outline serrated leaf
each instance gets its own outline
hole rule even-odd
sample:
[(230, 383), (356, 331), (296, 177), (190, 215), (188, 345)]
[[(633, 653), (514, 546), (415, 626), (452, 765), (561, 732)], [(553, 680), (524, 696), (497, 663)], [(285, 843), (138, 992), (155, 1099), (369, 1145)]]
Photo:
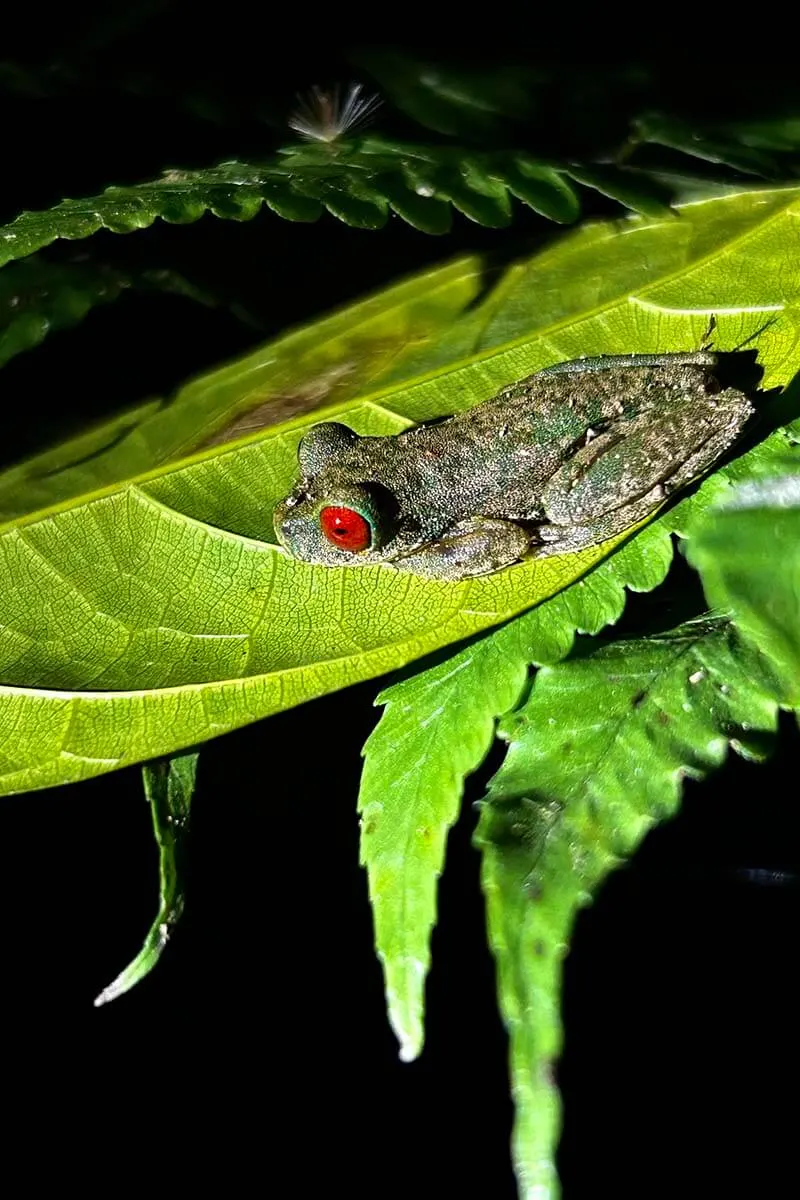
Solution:
[(481, 764), (493, 742), (496, 719), (516, 705), (532, 664), (558, 661), (571, 650), (575, 632), (593, 632), (618, 619), (624, 604), (624, 589), (649, 590), (664, 579), (673, 554), (669, 532), (658, 521), (578, 583), (490, 635), (478, 639), (454, 655), (383, 690), (375, 702), (386, 707), (365, 746), (358, 806), (361, 817), (361, 862), (367, 868), (377, 951), (384, 973), (388, 1015), (404, 1060), (415, 1058), (423, 1045), (424, 984), (430, 965), (430, 938), (436, 914), (436, 883), (443, 868), (447, 833), (458, 817), (465, 778)]
[[(609, 552), (610, 544), (583, 553), (530, 562), (494, 576), (453, 585), (403, 576), (387, 568), (330, 570), (292, 561), (270, 544), (272, 507), (295, 478), (295, 446), (318, 412), (193, 458), (10, 526), (0, 537), (3, 636), (0, 642), (4, 744), (2, 788), (13, 791), (82, 777), (168, 753), (317, 695), (391, 669), (491, 626), (565, 588)], [(458, 361), (431, 367), (440, 351), (426, 346), (403, 363), (405, 379), (326, 411), (363, 433), (394, 433), (409, 423), (467, 407), (546, 363), (587, 353), (685, 348), (699, 342), (708, 321), (704, 305), (725, 306), (718, 328), (719, 346), (736, 344), (763, 325), (762, 305), (793, 304), (783, 257), (793, 252), (795, 192), (790, 189), (749, 194), (689, 208), (679, 221), (598, 226), (581, 232), (509, 273), (499, 301), (490, 299), (483, 329), (468, 312)], [(194, 414), (234, 410), (244, 394), (251, 405), (259, 370), (269, 380), (270, 368), (257, 356), (217, 373), (213, 391), (196, 388)], [(797, 365), (793, 308), (760, 333), (757, 343), (770, 385), (786, 381)], [(173, 455), (186, 430), (184, 411), (163, 416)], [(314, 343), (314, 329), (294, 335), (301, 347)], [(377, 303), (378, 325), (393, 318)], [(149, 415), (138, 431), (155, 432)], [(424, 311), (424, 287), (415, 296)]]
[(737, 488), (721, 506), (709, 510), (693, 523), (688, 558), (701, 574), (709, 603), (722, 611), (731, 612), (740, 631), (768, 657), (781, 683), (783, 700), (792, 707), (800, 704), (800, 468), (795, 460), (790, 473), (749, 483)]
[(168, 169), (160, 178), (126, 186), (113, 185), (97, 196), (63, 200), (49, 210), (25, 212), (0, 229), (0, 266), (31, 254), (58, 239), (81, 240), (103, 229), (122, 234), (149, 227), (157, 218), (173, 224), (194, 223), (207, 212), (222, 219), (250, 221), (265, 207), (280, 217), (299, 222), (316, 222), (325, 211), (357, 229), (381, 229), (390, 210), (423, 232), (440, 233), (450, 226), (442, 208), (452, 205), (477, 223), (497, 227), (510, 223), (514, 196), (549, 220), (571, 221), (579, 214), (579, 199), (571, 178), (611, 197), (633, 210), (652, 215), (663, 214), (671, 194), (645, 172), (621, 167), (549, 163), (526, 153), (417, 145), (374, 136), (343, 142), (291, 146), (262, 162), (231, 161), (197, 170)]
[(184, 905), (183, 876), (183, 858), (196, 777), (198, 753), (190, 753), (142, 767), (145, 794), (150, 805), (154, 832), (159, 854), (159, 909), (140, 951), (132, 961), (95, 999), (95, 1006), (100, 1006), (120, 997), (144, 979), (155, 967), (183, 913)]
[[(364, 749), (365, 762), (358, 804), (366, 822), (362, 828), (361, 857), (368, 872), (374, 915), (376, 949), (384, 969), (388, 1014), (406, 1060), (418, 1054), (422, 1044), (424, 983), (430, 963), (430, 937), (436, 915), (436, 882), (443, 868), (446, 835), (458, 816), (465, 777), (480, 765), (491, 745), (495, 720), (514, 704), (507, 698), (520, 692), (530, 666), (558, 662), (571, 651), (575, 633), (594, 634), (620, 619), (628, 590), (647, 593), (665, 579), (672, 559), (671, 531), (684, 529), (739, 480), (761, 475), (790, 460), (800, 471), (800, 449), (782, 430), (708, 479), (696, 494), (652, 523), (579, 581), (536, 608), (431, 667), (390, 686), (375, 701), (387, 706)], [(771, 539), (762, 537), (759, 548), (763, 570), (758, 584), (770, 595), (772, 577), (763, 560), (772, 553)], [(797, 609), (794, 575), (789, 570), (783, 600), (787, 622)], [(736, 531), (730, 523), (731, 551), (735, 563)], [(425, 836), (409, 837), (409, 829), (424, 830)]]
[(516, 1111), (513, 1152), (521, 1196), (554, 1197), (559, 1193), (554, 1158), (561, 1117), (553, 1068), (561, 1047), (560, 997), (561, 965), (577, 912), (621, 859), (631, 854), (653, 823), (676, 811), (684, 775), (700, 778), (722, 763), (729, 746), (756, 733), (770, 739), (778, 722), (773, 680), (762, 659), (738, 640), (729, 622), (706, 620), (659, 637), (584, 649), (563, 663), (539, 670), (529, 701), (504, 721), (502, 733), (511, 742), (506, 759), (490, 785), (476, 837), (484, 856), (482, 875), (487, 904), (490, 941), (497, 961), (500, 1007), (509, 1034), (512, 1087)]
[[(377, 952), (383, 967), (389, 1020), (399, 1041), (401, 1058), (408, 1062), (420, 1053), (423, 1037), (423, 993), (430, 962), (429, 938), (435, 918), (435, 886), (444, 862), (446, 835), (458, 815), (464, 776), (474, 770), (485, 756), (494, 733), (494, 717), (514, 705), (527, 676), (524, 662), (505, 653), (503, 641), (483, 640), (459, 654), (382, 692), (375, 702), (386, 706), (380, 722), (366, 743), (358, 809), (361, 819), (361, 863), (367, 867)], [(464, 687), (459, 676), (469, 674), (469, 686)]]
[(432, 190), (434, 194), (451, 202), (455, 208), (472, 220), (482, 225), (502, 228), (511, 223), (511, 203), (507, 188), (499, 179), (493, 177), (477, 162), (467, 162), (458, 169), (447, 169), (437, 165), (417, 178), (421, 178)]
[[(315, 221), (326, 211), (348, 224), (365, 229), (380, 229), (386, 220), (388, 205), (418, 228), (440, 233), (446, 227), (440, 211), (442, 202), (452, 202), (474, 220), (492, 225), (508, 223), (511, 214), (509, 188), (503, 179), (502, 156), (478, 151), (457, 152), (449, 148), (412, 148), (384, 139), (364, 139), (341, 146), (315, 145), (293, 147), (262, 164), (233, 161), (198, 170), (169, 170), (158, 179), (128, 186), (112, 186), (96, 197), (65, 200), (47, 211), (24, 213), (0, 230), (0, 265), (26, 256), (60, 238), (72, 240), (86, 238), (103, 228), (123, 234), (150, 226), (158, 218), (174, 224), (193, 223), (207, 212), (223, 219), (252, 220), (264, 205), (286, 220)], [(409, 179), (417, 200), (401, 195)], [(535, 169), (538, 160), (520, 156)]]
[(409, 224), (423, 232), (437, 235), (447, 233), (452, 225), (452, 208), (444, 199), (432, 197), (428, 188), (410, 186), (405, 179), (387, 173), (376, 178), (376, 187), (386, 199), (394, 212)]
[(568, 170), (570, 177), (631, 209), (644, 215), (663, 217), (669, 210), (670, 193), (663, 185), (641, 172), (610, 165), (585, 165), (571, 164)]
[(284, 335), (239, 360), (188, 383), (172, 400), (121, 416), (75, 440), (0, 475), (0, 519), (32, 511), (143, 473), (211, 443), (256, 433), (259, 428), (355, 398), (368, 398), (412, 421), (425, 420), (484, 399), (505, 384), (551, 362), (597, 353), (683, 349), (700, 344), (712, 313), (720, 315), (716, 343), (721, 349), (735, 347), (759, 330), (758, 350), (767, 370), (766, 387), (785, 382), (793, 371), (797, 299), (783, 279), (785, 259), (795, 253), (797, 189), (772, 189), (687, 206), (676, 221), (589, 225), (496, 277), (476, 255), (420, 275), (302, 329)]
[(524, 155), (517, 155), (512, 157), (504, 166), (503, 176), (511, 193), (543, 217), (562, 223), (570, 223), (578, 218), (581, 206), (576, 192), (562, 173), (551, 167), (530, 162)]

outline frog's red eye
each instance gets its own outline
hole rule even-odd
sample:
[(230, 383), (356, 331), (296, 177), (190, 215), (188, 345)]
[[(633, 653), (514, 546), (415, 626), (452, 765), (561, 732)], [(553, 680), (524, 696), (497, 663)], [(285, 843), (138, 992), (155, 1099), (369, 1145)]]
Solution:
[(372, 531), (369, 522), (356, 510), (342, 506), (328, 506), (321, 509), (319, 518), (322, 531), (327, 540), (341, 549), (352, 552), (358, 552), (369, 548), (372, 541)]

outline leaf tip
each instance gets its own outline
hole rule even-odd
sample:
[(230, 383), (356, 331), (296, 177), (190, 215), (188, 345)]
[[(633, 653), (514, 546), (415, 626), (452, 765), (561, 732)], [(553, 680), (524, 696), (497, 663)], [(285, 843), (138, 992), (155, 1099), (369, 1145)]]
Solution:
[(131, 984), (127, 979), (127, 968), (99, 993), (93, 1000), (93, 1007), (98, 1008), (103, 1006), (117, 998), (130, 989)]
[(398, 1056), (402, 1062), (411, 1062), (418, 1058), (422, 1050), (424, 1042), (424, 1036), (420, 1006), (398, 1005), (396, 997), (389, 997), (388, 1001), (389, 1017), (390, 1024), (399, 1044)]
[(413, 1040), (404, 1036), (401, 1032), (396, 1029), (394, 1030), (400, 1044), (399, 1057), (402, 1062), (411, 1062), (415, 1060), (421, 1052), (422, 1046), (421, 1040)]
[[(424, 1042), (423, 1015), (423, 994), (426, 965), (418, 959), (412, 957), (395, 962), (393, 971), (387, 971), (386, 996), (389, 1022), (399, 1044), (399, 1057), (402, 1062), (412, 1062), (420, 1055)], [(389, 982), (391, 975), (395, 976), (395, 982)]]

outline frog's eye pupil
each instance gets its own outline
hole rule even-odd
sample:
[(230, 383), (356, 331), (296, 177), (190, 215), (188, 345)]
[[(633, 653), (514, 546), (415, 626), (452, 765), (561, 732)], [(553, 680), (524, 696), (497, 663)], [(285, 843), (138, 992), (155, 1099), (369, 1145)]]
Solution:
[(327, 540), (339, 548), (351, 552), (358, 552), (369, 548), (372, 541), (372, 533), (369, 522), (358, 512), (345, 506), (326, 506), (320, 512), (320, 527)]

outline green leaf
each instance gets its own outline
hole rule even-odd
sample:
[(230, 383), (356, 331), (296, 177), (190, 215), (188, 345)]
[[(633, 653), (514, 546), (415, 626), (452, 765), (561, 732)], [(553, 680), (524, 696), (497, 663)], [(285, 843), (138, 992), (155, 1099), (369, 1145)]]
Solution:
[(112, 302), (132, 288), (175, 292), (205, 304), (213, 304), (213, 299), (170, 271), (147, 271), (133, 274), (96, 263), (54, 263), (32, 256), (21, 262), (10, 264), (0, 275), (0, 367), (19, 354), (40, 344), (49, 333), (78, 325), (95, 306)]
[(359, 796), (362, 864), (367, 867), (377, 952), (384, 970), (388, 1015), (406, 1061), (416, 1057), (422, 1048), (424, 983), (430, 966), (430, 937), (436, 916), (436, 882), (443, 868), (447, 833), (458, 817), (465, 777), (480, 765), (492, 744), (496, 719), (515, 705), (527, 680), (529, 665), (557, 661), (571, 650), (575, 632), (594, 633), (618, 619), (625, 605), (625, 587), (644, 592), (662, 583), (672, 559), (672, 545), (667, 526), (660, 520), (581, 580), (547, 602), (446, 659), (385, 689), (375, 701), (386, 708), (364, 748), (364, 765)]
[(380, 229), (392, 212), (423, 232), (440, 233), (449, 229), (449, 204), (480, 224), (504, 227), (512, 218), (512, 196), (552, 221), (572, 221), (579, 213), (578, 193), (571, 179), (613, 198), (628, 208), (650, 215), (663, 213), (671, 193), (644, 171), (610, 165), (602, 166), (548, 162), (527, 153), (399, 142), (385, 137), (373, 136), (346, 141), (292, 146), (261, 162), (230, 161), (197, 170), (167, 170), (160, 178), (126, 186), (111, 186), (97, 196), (64, 200), (47, 211), (24, 212), (0, 230), (0, 266), (41, 249), (58, 239), (80, 240), (102, 229), (124, 234), (150, 226), (158, 218), (173, 224), (193, 223), (208, 213), (223, 219), (250, 221), (265, 207), (284, 219), (313, 223), (326, 212), (357, 229)]
[[(48, 334), (77, 325), (98, 305), (108, 304), (133, 289), (173, 293), (207, 306), (217, 305), (215, 298), (173, 271), (165, 270), (124, 271), (99, 263), (50, 263), (32, 254), (21, 263), (12, 263), (0, 272), (0, 366), (44, 341)], [(246, 321), (248, 315), (237, 307), (237, 316)]]
[(0, 274), (0, 365), (41, 343), (50, 331), (77, 325), (96, 304), (114, 301), (126, 285), (125, 278), (106, 268), (82, 264), (61, 265), (30, 258), (24, 262), (12, 265)]
[(426, 370), (425, 355), (479, 297), (484, 286), (480, 259), (464, 258), (400, 283), (300, 329), (289, 332), (237, 360), (187, 383), (170, 401), (151, 400), (0, 474), (0, 518), (11, 519), (140, 476), (161, 464), (213, 445), (222, 445), (292, 419), (370, 392), (386, 379), (398, 383)]
[[(368, 872), (374, 915), (376, 949), (384, 970), (389, 1020), (401, 1044), (401, 1057), (413, 1059), (422, 1047), (424, 981), (430, 965), (430, 937), (436, 914), (436, 882), (443, 868), (446, 835), (458, 816), (465, 777), (478, 767), (491, 747), (495, 720), (510, 709), (524, 686), (529, 666), (558, 662), (571, 651), (575, 633), (595, 634), (621, 617), (626, 601), (626, 589), (646, 593), (663, 583), (672, 559), (671, 532), (697, 523), (714, 500), (731, 492), (732, 484), (791, 463), (800, 473), (800, 449), (788, 431), (781, 430), (707, 480), (697, 493), (663, 515), (578, 582), (517, 619), (430, 667), (389, 686), (376, 699), (387, 707), (364, 748), (365, 761), (359, 799), (362, 818), (361, 858)], [(753, 538), (753, 578), (788, 620), (796, 618), (798, 582), (789, 569), (784, 592), (773, 588), (767, 560), (774, 550), (768, 528)], [(748, 563), (745, 549), (739, 558), (737, 525), (729, 523), (731, 563)], [(786, 654), (790, 678), (800, 678), (800, 660)], [(755, 633), (756, 644), (767, 649), (760, 628)], [(694, 542), (690, 542), (689, 560), (695, 562)]]
[[(712, 313), (718, 314), (717, 346), (731, 349), (761, 329), (757, 344), (769, 388), (786, 382), (796, 368), (797, 293), (777, 284), (792, 253), (799, 189), (753, 191), (687, 206), (676, 220), (596, 224), (585, 227), (500, 274), (489, 270), (476, 255), (419, 275), (301, 329), (290, 332), (234, 362), (188, 383), (172, 399), (140, 406), (69, 442), (0, 474), (0, 518), (10, 519), (130, 479), (215, 443), (225, 443), (306, 413), (317, 419), (326, 407), (363, 399), (406, 420), (426, 420), (486, 399), (503, 385), (551, 362), (598, 353), (686, 349), (700, 344)], [(399, 428), (387, 420), (383, 432)]]
[[(12, 524), (0, 533), (0, 590), (4, 631), (0, 640), (0, 725), (7, 731), (0, 762), (0, 786), (7, 791), (52, 785), (175, 751), (330, 690), (385, 672), (496, 624), (569, 586), (611, 550), (609, 543), (575, 555), (532, 561), (493, 576), (453, 585), (423, 580), (380, 567), (329, 570), (290, 560), (272, 545), (271, 510), (294, 479), (296, 444), (317, 412), (204, 453)], [(786, 382), (798, 365), (791, 273), (784, 258), (792, 252), (797, 191), (769, 190), (688, 207), (679, 220), (594, 226), (510, 270), (487, 300), (485, 313), (467, 312), (451, 337), (424, 339), (374, 389), (326, 410), (362, 433), (393, 433), (413, 422), (465, 408), (543, 365), (585, 353), (686, 348), (700, 343), (710, 309), (720, 312), (718, 345), (736, 345), (763, 326), (764, 309), (786, 306), (757, 339), (768, 386)], [(216, 373), (211, 390), (202, 380), (189, 393), (198, 413), (237, 412), (265, 400), (257, 386), (275, 370), (258, 355)], [(167, 409), (159, 427), (176, 456), (181, 436), (197, 445), (184, 420), (191, 404), (184, 393), (182, 412)], [(134, 432), (159, 440), (152, 411)], [(393, 314), (374, 301), (377, 326), (393, 328)], [(406, 285), (423, 313), (426, 289), (419, 281)], [(310, 354), (314, 328), (290, 336)], [(347, 361), (359, 362), (355, 334)], [(679, 520), (691, 511), (683, 504), (673, 511)]]
[[(171, 509), (140, 488), (133, 487), (0, 535), (0, 590), (5, 628), (0, 646), (0, 725), (5, 733), (0, 763), (0, 789), (10, 792), (75, 780), (173, 751), (353, 682), (381, 674), (443, 644), (463, 638), (556, 591), (608, 551), (608, 543), (577, 557), (554, 558), (458, 585), (438, 584), (380, 567), (337, 571), (293, 561), (275, 547), (207, 526)], [(254, 478), (268, 478), (269, 458), (249, 462)]]
[(531, 162), (525, 155), (513, 155), (504, 165), (504, 178), (511, 193), (541, 215), (551, 220), (563, 223), (570, 223), (579, 217), (580, 207), (576, 192), (560, 172), (553, 168)]
[(611, 165), (569, 165), (569, 177), (633, 210), (650, 216), (664, 216), (669, 210), (669, 190), (649, 177), (645, 173)]
[[(199, 170), (169, 170), (158, 179), (127, 186), (111, 186), (98, 196), (78, 200), (66, 199), (47, 211), (23, 213), (0, 230), (0, 265), (26, 256), (60, 238), (75, 240), (88, 237), (103, 228), (124, 234), (149, 226), (158, 218), (178, 224), (195, 222), (207, 212), (224, 219), (250, 220), (265, 206), (283, 218), (298, 221), (316, 221), (325, 211), (356, 228), (377, 229), (385, 224), (390, 210), (425, 232), (441, 232), (448, 228), (442, 213), (443, 202), (451, 202), (479, 223), (506, 224), (510, 218), (510, 191), (527, 203), (524, 193), (504, 181), (502, 154), (408, 145), (374, 137), (346, 143), (292, 146), (263, 164), (232, 161)], [(517, 158), (535, 174), (541, 164), (532, 156), (521, 155)], [(552, 190), (573, 192), (561, 171)], [(574, 212), (577, 206), (562, 205), (556, 212)]]
[[(665, 146), (713, 163), (721, 163), (740, 171), (773, 178), (781, 172), (775, 156), (756, 146), (747, 144), (747, 125), (738, 126), (734, 123), (728, 126), (704, 128), (671, 115), (660, 113), (649, 113), (639, 118), (635, 124), (637, 136), (644, 141)], [(796, 142), (793, 148), (784, 144), (780, 149), (796, 149)], [(788, 130), (791, 126), (787, 125), (783, 128)]]
[(525, 67), (504, 65), (503, 69), (467, 69), (441, 61), (418, 61), (407, 53), (381, 49), (368, 49), (356, 52), (354, 59), (373, 75), (399, 108), (421, 123), (443, 134), (471, 139), (495, 135), (503, 128), (502, 117), (526, 116), (531, 104), (531, 93), (538, 80), (538, 74)]
[(556, 1197), (558, 1190), (554, 1159), (560, 1120), (560, 1104), (552, 1070), (561, 1047), (560, 996), (561, 966), (577, 912), (621, 859), (631, 854), (651, 826), (677, 809), (683, 777), (701, 778), (723, 761), (729, 744), (757, 756), (771, 740), (778, 721), (773, 681), (762, 659), (738, 640), (729, 621), (705, 620), (658, 637), (581, 649), (564, 663), (539, 670), (529, 700), (503, 724), (502, 734), (510, 743), (506, 759), (490, 785), (476, 838), (483, 851), (483, 876), (490, 940), (497, 962), (500, 1005), (509, 1036), (512, 1086), (516, 1110), (513, 1151), (521, 1196)]
[(149, 974), (157, 964), (183, 912), (184, 900), (182, 877), (182, 861), (189, 824), (190, 808), (195, 788), (198, 753), (190, 753), (142, 767), (145, 793), (150, 805), (154, 831), (159, 851), (159, 910), (137, 957), (95, 998), (95, 1006), (101, 1006), (123, 995)]
[(742, 634), (768, 657), (781, 683), (783, 700), (793, 707), (800, 703), (800, 468), (795, 460), (792, 472), (740, 486), (723, 504), (705, 513), (693, 525), (688, 558), (701, 574), (709, 603), (723, 611), (730, 612)]
[[(490, 637), (435, 666), (383, 691), (375, 701), (387, 707), (364, 748), (365, 759), (358, 804), (361, 821), (361, 861), (367, 868), (377, 951), (383, 967), (389, 1020), (400, 1044), (400, 1057), (407, 1062), (419, 1055), (423, 1039), (423, 991), (430, 964), (429, 936), (435, 919), (435, 886), (443, 865), (447, 833), (458, 815), (464, 777), (482, 762), (494, 734), (494, 717), (510, 708), (518, 698), (527, 674), (524, 662), (505, 653), (505, 642)], [(470, 679), (466, 688), (460, 678), (465, 671)]]

